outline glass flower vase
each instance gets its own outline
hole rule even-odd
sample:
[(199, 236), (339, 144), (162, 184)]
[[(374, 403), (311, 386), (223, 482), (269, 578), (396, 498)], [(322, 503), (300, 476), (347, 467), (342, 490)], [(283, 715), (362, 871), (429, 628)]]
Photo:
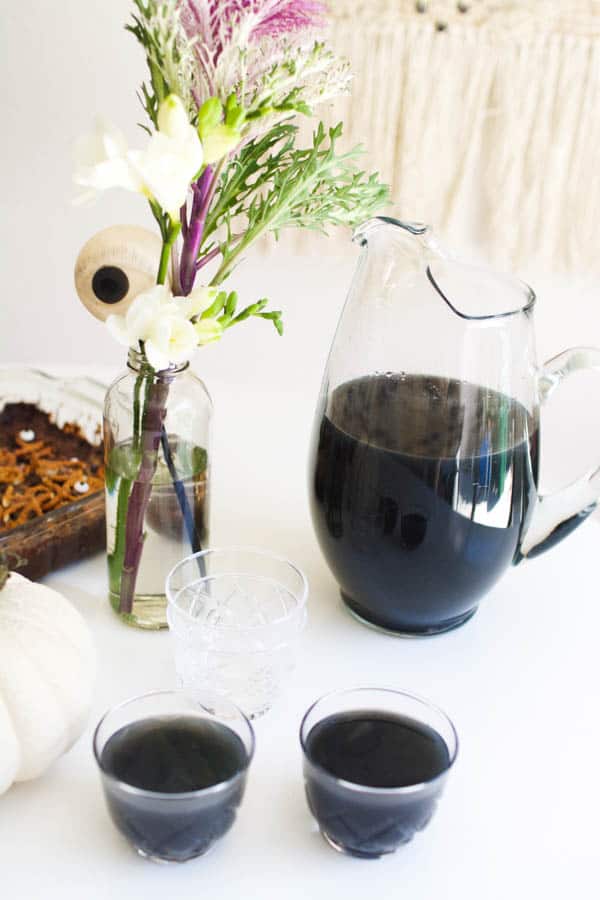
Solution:
[(140, 353), (130, 350), (127, 370), (116, 379), (107, 392), (104, 410), (104, 444), (105, 448), (107, 551), (110, 602), (116, 613), (128, 624), (147, 629), (167, 627), (165, 579), (172, 567), (184, 557), (205, 548), (208, 540), (210, 450), (209, 445), (212, 403), (204, 384), (190, 371), (187, 363), (160, 371), (153, 370)]

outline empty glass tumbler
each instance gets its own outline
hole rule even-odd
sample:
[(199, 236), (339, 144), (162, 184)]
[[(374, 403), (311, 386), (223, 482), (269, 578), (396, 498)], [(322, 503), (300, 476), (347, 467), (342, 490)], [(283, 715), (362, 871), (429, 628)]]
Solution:
[(172, 570), (167, 579), (168, 621), (174, 643), (176, 669), (180, 685), (192, 696), (206, 689), (214, 690), (237, 704), (250, 719), (260, 716), (270, 708), (280, 693), (286, 677), (294, 667), (298, 639), (306, 621), (307, 583), (304, 574), (289, 561), (266, 552), (248, 549), (213, 549), (189, 556)]

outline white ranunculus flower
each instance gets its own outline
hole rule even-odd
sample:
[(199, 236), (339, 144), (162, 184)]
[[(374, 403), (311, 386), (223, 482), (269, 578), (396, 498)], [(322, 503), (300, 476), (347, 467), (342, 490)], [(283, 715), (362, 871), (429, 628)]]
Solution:
[(93, 192), (113, 187), (122, 187), (155, 199), (164, 211), (175, 217), (185, 201), (190, 183), (198, 173), (203, 163), (202, 145), (196, 130), (190, 123), (181, 98), (171, 94), (161, 104), (158, 114), (158, 131), (153, 134), (144, 150), (129, 150), (123, 134), (108, 123), (99, 122), (94, 133), (79, 140), (75, 148), (75, 182)]

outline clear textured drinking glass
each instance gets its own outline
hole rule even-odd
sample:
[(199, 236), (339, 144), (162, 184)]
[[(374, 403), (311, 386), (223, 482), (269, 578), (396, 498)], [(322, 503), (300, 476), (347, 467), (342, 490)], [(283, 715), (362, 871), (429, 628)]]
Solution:
[(288, 675), (294, 667), (298, 640), (306, 621), (307, 581), (302, 572), (287, 560), (264, 551), (234, 548), (207, 550), (190, 556), (174, 567), (167, 579), (168, 621), (174, 644), (176, 669), (180, 685), (193, 696), (209, 688), (229, 698), (251, 718), (259, 717), (270, 708), (280, 693)]
[(325, 840), (337, 851), (360, 858), (371, 859), (395, 852), (400, 845), (408, 842), (429, 823), (457, 754), (458, 740), (455, 728), (445, 713), (421, 698), (399, 691), (377, 688), (359, 688), (332, 693), (315, 702), (306, 712), (300, 729), (306, 797), (310, 809)]
[(252, 726), (242, 712), (230, 702), (209, 692), (191, 699), (178, 690), (151, 693), (126, 701), (106, 713), (97, 726), (93, 740), (93, 750), (99, 768), (108, 809), (115, 826), (141, 856), (160, 862), (184, 862), (204, 854), (232, 827), (243, 796), (248, 768), (253, 757), (255, 741)]

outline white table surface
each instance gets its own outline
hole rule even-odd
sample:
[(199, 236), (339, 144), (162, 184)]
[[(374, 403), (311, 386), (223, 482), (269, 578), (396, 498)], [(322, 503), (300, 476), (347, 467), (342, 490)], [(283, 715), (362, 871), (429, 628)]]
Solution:
[[(159, 866), (138, 858), (113, 828), (106, 811), (91, 751), (92, 726), (107, 707), (138, 693), (175, 684), (168, 633), (143, 633), (122, 625), (108, 607), (102, 557), (62, 570), (46, 580), (79, 607), (95, 635), (99, 659), (96, 697), (88, 729), (76, 746), (39, 780), (14, 786), (0, 801), (0, 899), (195, 898), (282, 900), (376, 898), (502, 900), (598, 897), (600, 769), (599, 681), (600, 610), (598, 576), (600, 529), (591, 521), (551, 553), (508, 572), (467, 626), (442, 637), (410, 641), (381, 635), (357, 624), (343, 609), (335, 584), (319, 552), (308, 517), (305, 483), (306, 450), (315, 396), (271, 389), (260, 394), (226, 384), (211, 385), (217, 408), (214, 453), (213, 544), (242, 543), (267, 547), (289, 556), (305, 570), (310, 581), (309, 620), (298, 669), (281, 704), (256, 723), (257, 751), (251, 768), (246, 796), (233, 831), (205, 858), (180, 866)], [(370, 863), (339, 856), (325, 845), (309, 815), (303, 795), (298, 727), (303, 711), (318, 696), (337, 687), (362, 684), (390, 686), (420, 693), (442, 706), (454, 720), (462, 742), (459, 757), (435, 817), (428, 829), (392, 857)]]

